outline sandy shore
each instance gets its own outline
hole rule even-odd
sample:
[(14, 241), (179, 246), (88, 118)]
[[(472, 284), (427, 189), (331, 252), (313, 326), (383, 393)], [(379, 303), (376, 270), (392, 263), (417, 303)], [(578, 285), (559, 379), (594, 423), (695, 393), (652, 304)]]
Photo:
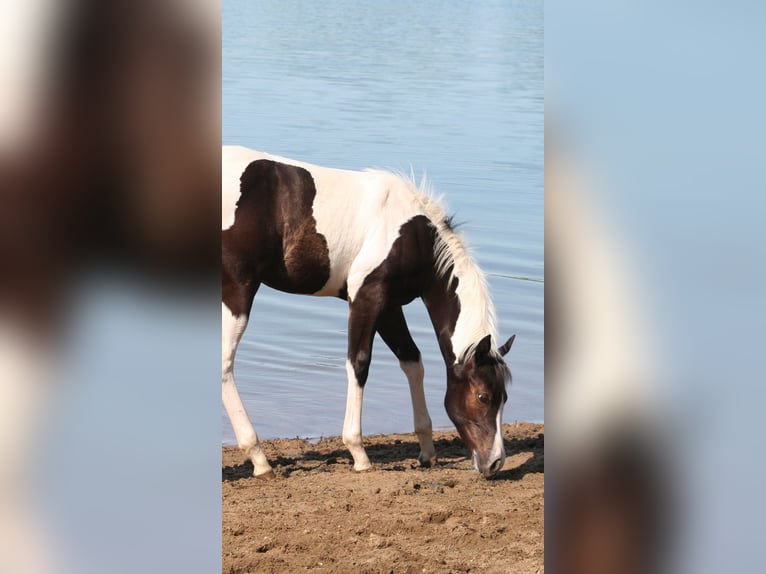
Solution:
[(265, 441), (264, 447), (278, 477), (268, 482), (251, 477), (252, 467), (235, 447), (223, 447), (223, 573), (277, 573), (301, 571), (336, 573), (393, 572), (397, 573), (450, 572), (520, 573), (529, 574), (543, 572), (544, 522), (544, 425), (520, 423), (503, 426), (508, 457), (497, 479), (486, 481), (473, 469), (464, 447), (456, 433), (434, 433), (439, 462), (435, 468), (423, 469), (417, 465), (418, 444), (413, 434), (365, 436), (366, 449), (376, 469), (363, 473), (353, 472), (350, 458), (339, 437), (325, 438), (315, 445), (301, 439)]

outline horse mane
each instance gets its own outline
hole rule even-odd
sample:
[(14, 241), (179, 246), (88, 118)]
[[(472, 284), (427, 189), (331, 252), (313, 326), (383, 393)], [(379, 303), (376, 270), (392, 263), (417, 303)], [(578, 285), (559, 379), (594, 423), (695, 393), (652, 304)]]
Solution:
[[(446, 278), (449, 285), (454, 277), (458, 280), (456, 294), (460, 300), (461, 312), (458, 317), (452, 339), (456, 361), (462, 362), (473, 354), (478, 343), (487, 335), (491, 335), (493, 346), (491, 353), (493, 357), (499, 359), (499, 365), (504, 366), (504, 362), (496, 349), (498, 338), (496, 324), (496, 312), (489, 290), (486, 276), (471, 256), (471, 251), (453, 216), (448, 215), (441, 196), (436, 196), (432, 187), (425, 174), (417, 184), (414, 174), (407, 175), (395, 172), (389, 172), (401, 181), (413, 195), (436, 230), (436, 242), (434, 247), (435, 269), (437, 276)], [(504, 380), (510, 378), (503, 373)]]

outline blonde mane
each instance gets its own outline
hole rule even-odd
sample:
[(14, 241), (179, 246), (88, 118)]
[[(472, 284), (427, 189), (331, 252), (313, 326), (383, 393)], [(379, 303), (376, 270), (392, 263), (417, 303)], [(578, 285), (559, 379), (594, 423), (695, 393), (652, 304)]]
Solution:
[(493, 352), (495, 352), (498, 340), (497, 333), (495, 308), (489, 292), (486, 276), (473, 259), (464, 237), (452, 227), (451, 223), (440, 197), (436, 196), (425, 174), (418, 185), (413, 174), (392, 173), (403, 183), (414, 196), (422, 208), (423, 213), (431, 222), (437, 230), (437, 241), (435, 247), (435, 270), (438, 276), (447, 278), (449, 284), (452, 278), (458, 278), (456, 294), (460, 302), (460, 311), (452, 338), (453, 348), (457, 362), (470, 355), (480, 340), (487, 335), (492, 335)]

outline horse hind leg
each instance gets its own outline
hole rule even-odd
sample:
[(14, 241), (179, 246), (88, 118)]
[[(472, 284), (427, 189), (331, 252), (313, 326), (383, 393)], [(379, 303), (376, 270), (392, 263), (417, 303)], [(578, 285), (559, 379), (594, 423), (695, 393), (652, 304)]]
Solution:
[(420, 352), (413, 340), (410, 333), (401, 307), (390, 309), (381, 314), (377, 326), (377, 330), (386, 344), (400, 361), (400, 366), (407, 378), (409, 385), (412, 403), (415, 433), (418, 437), (421, 450), (418, 459), (421, 465), (427, 467), (435, 465), (437, 460), (432, 434), (432, 422), (428, 412), (424, 392), (424, 370)]
[(252, 461), (254, 468), (254, 476), (261, 478), (273, 478), (274, 474), (263, 452), (257, 435), (250, 421), (240, 397), (234, 380), (233, 367), (237, 347), (248, 323), (248, 316), (246, 312), (236, 314), (228, 307), (226, 303), (222, 302), (222, 395), (223, 403), (234, 430), (238, 446), (248, 457)]

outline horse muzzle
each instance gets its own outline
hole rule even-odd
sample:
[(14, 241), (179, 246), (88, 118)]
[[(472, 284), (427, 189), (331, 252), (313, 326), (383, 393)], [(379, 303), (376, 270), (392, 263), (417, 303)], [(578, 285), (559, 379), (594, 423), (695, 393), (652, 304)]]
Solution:
[(476, 470), (482, 474), (487, 479), (491, 478), (497, 474), (503, 466), (505, 461), (505, 452), (501, 452), (498, 456), (493, 454), (482, 461), (475, 451), (473, 454), (473, 463)]

